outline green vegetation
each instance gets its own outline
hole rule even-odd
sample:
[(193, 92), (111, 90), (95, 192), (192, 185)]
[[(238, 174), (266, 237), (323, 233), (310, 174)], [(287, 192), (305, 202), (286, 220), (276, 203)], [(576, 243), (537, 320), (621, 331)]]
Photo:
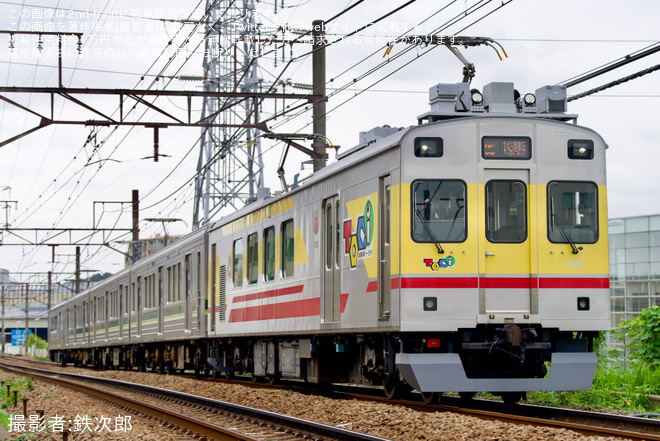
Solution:
[(604, 332), (594, 345), (599, 357), (599, 364), (591, 391), (561, 392), (531, 392), (527, 394), (528, 400), (537, 404), (566, 407), (623, 410), (633, 413), (658, 412), (650, 406), (648, 395), (660, 395), (660, 306), (654, 306), (641, 312), (640, 316), (621, 324), (620, 328), (611, 332), (611, 337), (625, 343), (625, 357), (616, 350), (609, 350), (604, 343)]
[(28, 344), (30, 348), (35, 347), (35, 344), (37, 349), (47, 349), (48, 347), (48, 342), (45, 340), (39, 337), (34, 334), (29, 334), (28, 339)]
[[(18, 399), (20, 400), (24, 395), (26, 391), (34, 391), (33, 379), (29, 377), (10, 377), (4, 381), (4, 385), (0, 389), (0, 408), (5, 409), (14, 405), (14, 395), (13, 391), (18, 391)], [(10, 393), (8, 397), (7, 393), (7, 389), (10, 385)]]
[(660, 369), (660, 306), (656, 306), (641, 311), (640, 316), (621, 324), (617, 333), (625, 336), (628, 343), (627, 347), (631, 350), (630, 355), (632, 360), (646, 364), (656, 369)]
[(660, 394), (660, 371), (643, 364), (637, 364), (628, 369), (617, 366), (599, 367), (596, 373), (592, 389), (588, 391), (560, 392), (531, 392), (527, 394), (528, 400), (536, 404), (573, 408), (604, 409), (622, 410), (634, 413), (644, 413), (652, 410), (649, 403), (648, 394)]
[(28, 347), (30, 348), (29, 355), (33, 356), (36, 359), (42, 361), (49, 361), (48, 356), (42, 357), (36, 356), (33, 351), (33, 348), (40, 349), (48, 349), (48, 342), (45, 340), (39, 337), (34, 334), (29, 334), (28, 339)]
[[(11, 429), (10, 425), (11, 415), (22, 414), (23, 409), (20, 401), (25, 395), (25, 391), (34, 391), (33, 378), (18, 376), (5, 379), (2, 387), (0, 387), (0, 408), (5, 410), (0, 410), (0, 424), (4, 426), (7, 431)], [(20, 434), (20, 435), (13, 439), (17, 441), (27, 440), (36, 437), (38, 433), (29, 432)], [(19, 407), (14, 408), (14, 391), (18, 391), (17, 398), (19, 401)], [(45, 431), (40, 433), (50, 433), (50, 427)], [(7, 393), (8, 385), (10, 388), (9, 396)]]

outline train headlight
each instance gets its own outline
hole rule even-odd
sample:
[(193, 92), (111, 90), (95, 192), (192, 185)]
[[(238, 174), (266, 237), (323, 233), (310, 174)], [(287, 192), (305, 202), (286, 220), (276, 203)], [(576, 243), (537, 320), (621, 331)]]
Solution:
[(473, 89), (470, 91), (472, 104), (478, 106), (482, 105), (483, 101), (483, 96), (477, 89)]
[(588, 160), (593, 159), (594, 155), (594, 144), (592, 140), (568, 140), (568, 158), (573, 159)]
[(523, 99), (525, 106), (529, 107), (533, 107), (536, 103), (536, 99), (535, 95), (531, 93), (528, 93), (524, 95)]
[(426, 311), (436, 311), (437, 309), (437, 298), (435, 297), (424, 297), (423, 302), (423, 310)]
[(590, 298), (588, 297), (578, 297), (577, 300), (577, 307), (578, 311), (588, 311), (590, 308)]

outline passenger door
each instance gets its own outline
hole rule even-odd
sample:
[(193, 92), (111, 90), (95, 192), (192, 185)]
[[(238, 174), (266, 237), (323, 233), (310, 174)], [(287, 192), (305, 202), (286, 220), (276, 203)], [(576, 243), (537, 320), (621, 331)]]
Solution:
[(391, 309), (391, 279), (390, 256), (391, 225), (390, 221), (391, 205), (391, 193), (390, 189), (391, 183), (391, 179), (389, 175), (380, 179), (379, 192), (379, 208), (378, 215), (380, 218), (378, 223), (379, 227), (379, 245), (378, 250), (379, 254), (378, 293), (378, 318), (389, 318)]
[(486, 320), (500, 321), (513, 315), (529, 315), (533, 311), (532, 298), (532, 291), (536, 286), (536, 280), (532, 270), (530, 219), (537, 219), (534, 212), (530, 217), (529, 170), (523, 169), (484, 169), (482, 177), (483, 199), (479, 202), (480, 224), (485, 227), (480, 237), (480, 256), (479, 299), (480, 315), (486, 315)]
[(341, 242), (340, 237), (341, 213), (339, 197), (335, 196), (325, 200), (323, 207), (323, 270), (324, 278), (323, 301), (322, 303), (323, 307), (322, 315), (325, 322), (335, 322), (340, 320), (340, 305), (341, 283), (340, 273), (341, 267)]

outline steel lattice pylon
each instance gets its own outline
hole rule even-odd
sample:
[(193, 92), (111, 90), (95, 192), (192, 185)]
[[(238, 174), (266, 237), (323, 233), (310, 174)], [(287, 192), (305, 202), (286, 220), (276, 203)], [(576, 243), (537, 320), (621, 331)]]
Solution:
[[(224, 208), (238, 209), (256, 198), (256, 192), (263, 182), (263, 166), (260, 141), (254, 128), (238, 128), (234, 126), (258, 122), (258, 102), (252, 99), (232, 98), (205, 98), (202, 113), (203, 122), (227, 124), (227, 127), (203, 129), (197, 169), (193, 223), (195, 229), (207, 223)], [(257, 29), (254, 0), (207, 0), (207, 21), (204, 66), (205, 79), (204, 90), (208, 92), (257, 92), (261, 81), (257, 71), (258, 67), (254, 52)]]

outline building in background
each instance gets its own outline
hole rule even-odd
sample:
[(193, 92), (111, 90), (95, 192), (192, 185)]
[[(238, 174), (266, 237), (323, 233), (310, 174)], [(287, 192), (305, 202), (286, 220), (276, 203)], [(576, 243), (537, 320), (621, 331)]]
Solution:
[(131, 242), (124, 259), (125, 268), (129, 267), (134, 263), (131, 257), (131, 249), (139, 255), (141, 260), (159, 251), (169, 245), (184, 236), (156, 236), (156, 237), (147, 239), (142, 239), (135, 243)]
[(660, 215), (610, 219), (609, 224), (610, 291), (611, 297), (612, 328), (617, 328), (620, 323), (638, 316), (642, 310), (655, 305), (660, 305)]
[(29, 334), (34, 334), (46, 340), (47, 336), (48, 316), (47, 304), (41, 301), (43, 294), (37, 291), (30, 293), (30, 300), (26, 314), (25, 284), (20, 283), (11, 278), (8, 270), (0, 268), (0, 352), (19, 353), (18, 347), (22, 344), (27, 327)]

